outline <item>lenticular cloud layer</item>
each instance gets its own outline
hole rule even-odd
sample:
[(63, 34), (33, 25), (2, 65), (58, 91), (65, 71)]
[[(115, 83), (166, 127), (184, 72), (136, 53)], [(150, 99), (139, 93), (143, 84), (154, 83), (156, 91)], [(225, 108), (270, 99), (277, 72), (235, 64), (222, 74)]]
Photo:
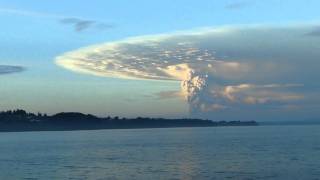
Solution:
[[(93, 46), (66, 53), (56, 58), (56, 64), (72, 71), (100, 76), (134, 79), (181, 81), (181, 92), (189, 103), (191, 112), (221, 111), (239, 106), (271, 104), (279, 106), (289, 106), (302, 100), (306, 96), (299, 90), (307, 84), (306, 78), (316, 76), (319, 66), (317, 61), (320, 56), (317, 43), (320, 43), (320, 38), (308, 36), (308, 32), (312, 32), (312, 26), (278, 27), (268, 27), (257, 26), (253, 27), (238, 27), (210, 28), (196, 31), (131, 38), (120, 41), (112, 42)], [(309, 69), (308, 73), (303, 69)]]

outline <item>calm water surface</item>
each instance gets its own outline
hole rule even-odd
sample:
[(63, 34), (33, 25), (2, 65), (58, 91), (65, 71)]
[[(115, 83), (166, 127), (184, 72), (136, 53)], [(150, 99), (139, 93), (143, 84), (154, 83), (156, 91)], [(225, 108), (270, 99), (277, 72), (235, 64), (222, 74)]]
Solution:
[(34, 132), (12, 133), (0, 133), (0, 179), (218, 179), (285, 179), (289, 180), (296, 179), (320, 179), (320, 126), (260, 126), (258, 127), (235, 127), (201, 128), (148, 129), (126, 130), (73, 131), (69, 132)]

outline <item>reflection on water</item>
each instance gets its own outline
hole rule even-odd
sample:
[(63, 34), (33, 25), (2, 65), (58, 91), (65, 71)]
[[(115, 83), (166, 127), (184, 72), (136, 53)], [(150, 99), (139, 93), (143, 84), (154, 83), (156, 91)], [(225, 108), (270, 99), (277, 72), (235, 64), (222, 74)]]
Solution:
[(261, 126), (257, 127), (234, 127), (200, 128), (151, 129), (129, 130), (111, 130), (89, 131), (56, 132), (0, 133), (0, 179), (289, 179), (320, 179), (320, 151), (320, 135), (319, 126)]

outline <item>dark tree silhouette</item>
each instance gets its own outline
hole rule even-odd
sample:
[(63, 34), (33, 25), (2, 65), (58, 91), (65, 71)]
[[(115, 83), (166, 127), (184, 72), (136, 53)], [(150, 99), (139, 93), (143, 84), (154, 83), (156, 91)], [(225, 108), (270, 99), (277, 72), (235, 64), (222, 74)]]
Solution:
[(12, 110), (0, 112), (0, 131), (26, 131), (55, 130), (78, 130), (101, 129), (146, 128), (157, 128), (180, 127), (201, 127), (224, 126), (248, 126), (257, 125), (256, 121), (239, 122), (241, 121), (229, 121), (231, 122), (223, 121), (215, 122), (210, 120), (192, 119), (175, 119), (153, 118), (144, 117), (130, 118), (119, 118), (117, 115), (113, 118), (109, 116), (105, 118), (100, 118), (90, 114), (85, 114), (74, 112), (70, 112), (68, 113), (64, 112), (49, 116), (47, 114), (37, 113), (37, 115), (18, 109), (19, 110), (10, 111)]

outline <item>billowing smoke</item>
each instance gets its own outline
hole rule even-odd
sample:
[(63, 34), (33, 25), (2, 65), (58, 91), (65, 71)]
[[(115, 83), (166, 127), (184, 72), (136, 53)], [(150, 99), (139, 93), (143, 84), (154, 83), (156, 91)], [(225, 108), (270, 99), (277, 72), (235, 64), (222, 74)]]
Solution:
[(287, 106), (295, 106), (306, 96), (301, 90), (310, 80), (314, 83), (319, 82), (312, 78), (318, 77), (319, 62), (317, 63), (320, 52), (318, 46), (320, 39), (305, 35), (312, 30), (312, 26), (279, 28), (256, 26), (251, 27), (215, 28), (190, 32), (150, 36), (134, 38), (89, 47), (66, 53), (56, 58), (56, 63), (65, 68), (78, 72), (101, 76), (135, 79), (154, 80), (177, 81), (181, 83), (181, 93), (190, 106), (190, 112), (194, 113), (223, 111), (240, 107), (252, 107), (262, 106), (276, 108)]
[(206, 74), (198, 74), (192, 70), (191, 70), (187, 78), (181, 82), (182, 93), (183, 93), (190, 106), (190, 112), (193, 113), (197, 113), (203, 111), (213, 110), (217, 108), (213, 101), (215, 101), (210, 98), (207, 97), (211, 97), (209, 85), (210, 83), (208, 80), (208, 75)]

